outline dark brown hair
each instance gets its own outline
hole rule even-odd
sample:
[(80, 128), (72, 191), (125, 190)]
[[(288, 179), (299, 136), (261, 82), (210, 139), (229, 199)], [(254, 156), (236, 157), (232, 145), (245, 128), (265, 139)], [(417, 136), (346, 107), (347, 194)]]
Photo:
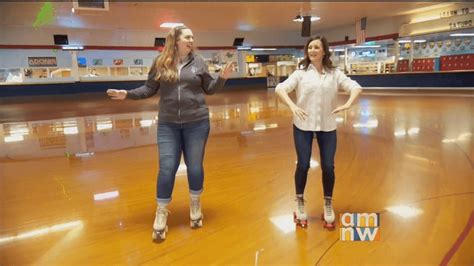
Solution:
[(332, 61), (330, 59), (331, 53), (329, 50), (329, 44), (326, 38), (324, 37), (317, 36), (314, 36), (310, 37), (306, 44), (304, 48), (304, 58), (299, 64), (299, 68), (303, 67), (304, 70), (308, 70), (307, 69), (311, 63), (308, 53), (308, 47), (311, 42), (315, 40), (320, 40), (322, 44), (323, 52), (324, 50), (324, 55), (322, 63), (325, 70), (331, 70), (335, 68), (333, 65)]

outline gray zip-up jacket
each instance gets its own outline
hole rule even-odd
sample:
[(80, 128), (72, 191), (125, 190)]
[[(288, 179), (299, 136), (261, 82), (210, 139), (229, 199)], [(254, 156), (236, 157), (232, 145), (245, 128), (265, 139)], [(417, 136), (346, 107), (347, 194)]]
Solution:
[(182, 67), (179, 72), (179, 78), (178, 82), (156, 81), (155, 78), (157, 71), (153, 64), (148, 75), (148, 79), (142, 87), (127, 91), (127, 97), (133, 99), (142, 99), (150, 97), (160, 91), (159, 112), (159, 121), (178, 123), (183, 123), (197, 121), (203, 119), (209, 118), (209, 111), (205, 99), (205, 94), (213, 94), (224, 86), (226, 79), (219, 78), (215, 80), (209, 73), (208, 68), (201, 56), (193, 54), (189, 59)]

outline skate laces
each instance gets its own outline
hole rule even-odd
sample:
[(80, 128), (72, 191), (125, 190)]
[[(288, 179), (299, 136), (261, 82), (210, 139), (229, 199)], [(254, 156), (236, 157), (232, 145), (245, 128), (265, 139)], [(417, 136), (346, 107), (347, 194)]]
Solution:
[(194, 199), (191, 199), (191, 209), (193, 213), (199, 212), (198, 211), (200, 206), (200, 199), (198, 198)]
[(168, 209), (164, 208), (158, 208), (157, 211), (157, 218), (159, 222), (160, 223), (161, 223), (165, 220), (166, 220), (167, 217), (170, 212)]
[(305, 202), (304, 198), (301, 197), (297, 197), (296, 199), (298, 206), (298, 210), (300, 213), (304, 213), (304, 206)]
[(331, 213), (332, 211), (332, 199), (328, 198), (325, 198), (325, 208), (327, 213)]

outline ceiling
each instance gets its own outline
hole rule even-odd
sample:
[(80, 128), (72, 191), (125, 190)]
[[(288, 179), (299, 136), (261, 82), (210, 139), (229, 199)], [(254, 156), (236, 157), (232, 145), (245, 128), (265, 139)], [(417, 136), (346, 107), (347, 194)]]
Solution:
[[(124, 2), (110, 2), (110, 10), (103, 12), (98, 11), (75, 14), (71, 12), (73, 2), (52, 2), (54, 9), (54, 19), (47, 25), (42, 27), (57, 27), (95, 29), (119, 29), (168, 31), (158, 27), (162, 22), (182, 22), (195, 31), (214, 32), (243, 31), (299, 31), (301, 27), (300, 23), (291, 21), (297, 14), (318, 16), (322, 19), (312, 23), (312, 28), (322, 30), (348, 25), (353, 25), (358, 18), (365, 17), (371, 20), (410, 14), (446, 6), (450, 3), (430, 2), (290, 2), (144, 2)], [(32, 2), (0, 2), (0, 23), (1, 27), (16, 26), (31, 27), (44, 3)]]

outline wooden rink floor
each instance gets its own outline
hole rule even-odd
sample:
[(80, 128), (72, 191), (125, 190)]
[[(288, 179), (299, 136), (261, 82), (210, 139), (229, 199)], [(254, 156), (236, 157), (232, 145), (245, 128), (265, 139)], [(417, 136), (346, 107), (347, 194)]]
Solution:
[[(340, 240), (338, 224), (334, 232), (325, 230), (320, 220), (323, 204), (321, 176), (317, 143), (313, 144), (313, 159), (305, 194), (309, 225), (306, 229), (294, 226), (292, 215), (296, 205), (293, 179), (296, 160), (292, 134), (292, 116), (288, 107), (278, 100), (274, 92), (263, 90), (223, 91), (207, 98), (211, 113), (211, 131), (204, 160), (205, 180), (202, 200), (204, 217), (202, 229), (192, 230), (189, 225), (189, 196), (184, 162), (178, 170), (168, 222), (169, 230), (166, 241), (157, 245), (151, 241), (152, 225), (156, 208), (155, 197), (158, 156), (156, 142), (157, 97), (139, 101), (110, 101), (105, 95), (53, 96), (1, 99), (0, 107), (0, 265), (172, 265), (265, 265), (444, 264), (474, 265), (474, 259), (474, 177), (473, 173), (474, 143), (472, 134), (474, 125), (474, 94), (462, 95), (428, 96), (417, 93), (406, 95), (364, 93), (352, 109), (338, 115), (338, 135), (334, 205), (336, 213), (380, 213), (379, 242), (346, 242)], [(340, 95), (342, 104), (348, 95)]]

